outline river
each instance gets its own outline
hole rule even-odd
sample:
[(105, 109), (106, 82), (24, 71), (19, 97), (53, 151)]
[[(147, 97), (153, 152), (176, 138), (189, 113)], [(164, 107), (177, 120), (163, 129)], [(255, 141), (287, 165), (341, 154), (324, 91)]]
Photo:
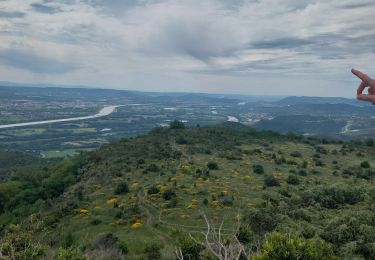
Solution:
[(29, 122), (12, 124), (2, 125), (0, 125), (0, 129), (13, 128), (17, 127), (30, 126), (38, 125), (42, 124), (46, 124), (62, 122), (76, 121), (97, 118), (106, 116), (114, 112), (117, 107), (120, 107), (120, 105), (116, 105), (118, 106), (107, 106), (101, 109), (97, 114), (88, 116), (69, 118), (40, 121)]

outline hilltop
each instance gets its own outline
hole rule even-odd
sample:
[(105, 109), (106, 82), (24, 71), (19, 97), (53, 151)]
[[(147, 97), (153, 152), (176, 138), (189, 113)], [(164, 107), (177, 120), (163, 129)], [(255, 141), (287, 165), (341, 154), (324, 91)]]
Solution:
[(36, 165), (31, 172), (27, 165), (8, 181), (0, 183), (0, 222), (2, 235), (1, 252), (4, 256), (17, 255), (16, 259), (31, 258), (86, 259), (176, 259), (175, 251), (178, 247), (185, 259), (215, 259), (198, 241), (205, 241), (200, 232), (206, 232), (205, 215), (217, 228), (223, 223), (222, 231), (229, 244), (238, 242), (253, 259), (272, 259), (282, 252), (290, 254), (288, 259), (337, 259), (342, 258), (375, 259), (375, 220), (374, 207), (375, 197), (373, 161), (375, 150), (372, 139), (366, 143), (329, 141), (325, 139), (307, 138), (291, 134), (283, 135), (268, 131), (257, 131), (239, 124), (229, 123), (223, 125), (187, 128), (180, 122), (174, 121), (169, 128), (156, 127), (145, 135), (108, 144), (97, 150), (85, 153), (73, 158), (50, 163), (46, 166)]

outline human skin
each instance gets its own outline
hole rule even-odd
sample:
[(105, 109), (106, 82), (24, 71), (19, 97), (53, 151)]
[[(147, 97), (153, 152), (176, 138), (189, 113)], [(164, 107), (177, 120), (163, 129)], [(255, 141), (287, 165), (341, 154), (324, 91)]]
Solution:
[[(358, 70), (354, 69), (352, 69), (352, 73), (358, 77), (361, 81), (360, 85), (358, 86), (357, 93), (357, 99), (360, 100), (370, 102), (374, 105), (375, 105), (375, 79), (372, 78)], [(368, 94), (364, 93), (364, 89), (368, 89)]]

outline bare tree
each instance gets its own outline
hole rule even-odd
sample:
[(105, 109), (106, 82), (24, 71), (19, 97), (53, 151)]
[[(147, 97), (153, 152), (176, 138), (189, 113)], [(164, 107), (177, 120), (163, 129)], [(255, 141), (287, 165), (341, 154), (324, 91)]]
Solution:
[[(204, 241), (199, 241), (189, 233), (190, 237), (195, 243), (202, 245), (205, 248), (216, 257), (220, 260), (239, 260), (241, 256), (249, 256), (251, 252), (246, 252), (246, 249), (238, 239), (237, 237), (237, 233), (239, 229), (239, 222), (237, 223), (237, 227), (233, 233), (225, 235), (223, 234), (223, 230), (224, 218), (219, 227), (220, 228), (215, 228), (214, 223), (209, 220), (205, 214), (202, 214), (207, 226), (207, 230), (202, 233), (204, 237)], [(182, 249), (176, 248), (176, 255), (177, 259), (181, 260), (185, 259), (181, 250)]]

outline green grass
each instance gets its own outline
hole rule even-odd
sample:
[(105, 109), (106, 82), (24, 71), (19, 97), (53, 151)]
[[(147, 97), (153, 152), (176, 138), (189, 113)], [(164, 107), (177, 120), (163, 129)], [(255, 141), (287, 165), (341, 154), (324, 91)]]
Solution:
[(58, 150), (42, 151), (41, 153), (43, 157), (48, 158), (61, 158), (78, 156), (82, 151), (88, 151), (93, 150), (90, 148), (85, 148), (81, 149), (68, 149), (60, 151)]
[(5, 134), (17, 137), (24, 137), (36, 135), (41, 135), (47, 130), (44, 128), (28, 128), (24, 129), (10, 130), (4, 131), (4, 135)]

